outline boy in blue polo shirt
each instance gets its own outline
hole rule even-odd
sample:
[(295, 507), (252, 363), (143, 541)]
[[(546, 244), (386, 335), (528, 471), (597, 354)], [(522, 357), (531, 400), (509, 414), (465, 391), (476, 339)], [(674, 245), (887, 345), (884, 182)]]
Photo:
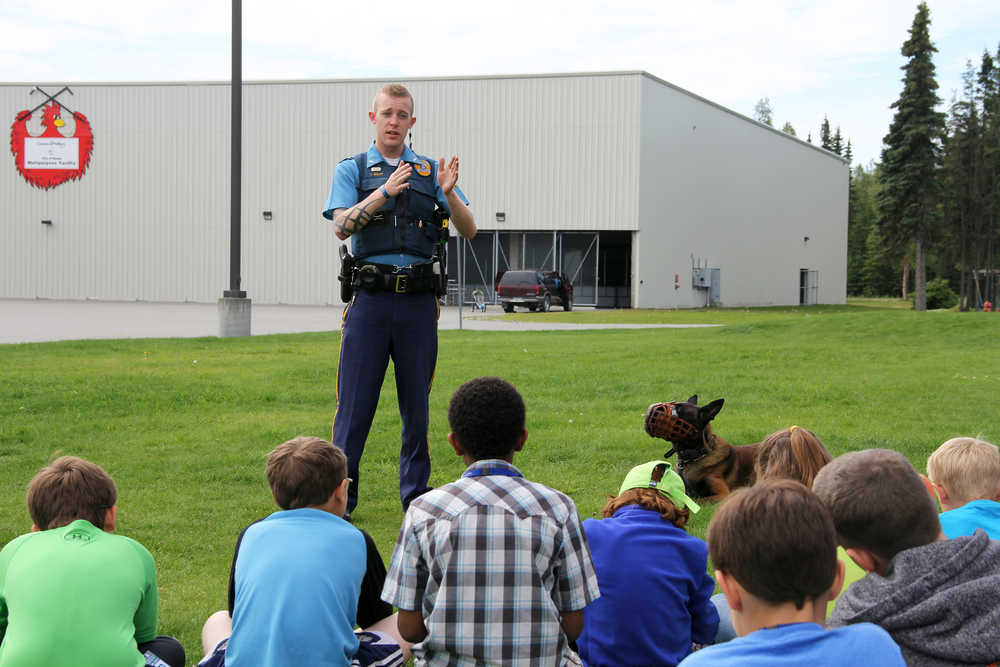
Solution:
[(713, 645), (693, 653), (679, 663), (685, 667), (709, 665), (740, 665), (744, 667), (776, 667), (878, 665), (882, 667), (906, 667), (899, 648), (884, 629), (867, 622), (830, 630), (823, 628), (827, 602), (841, 590), (845, 568), (836, 556), (837, 537), (830, 512), (813, 493), (798, 481), (783, 479), (763, 480), (728, 497), (710, 521), (707, 538), (715, 575), (727, 599), (737, 637), (729, 642)]

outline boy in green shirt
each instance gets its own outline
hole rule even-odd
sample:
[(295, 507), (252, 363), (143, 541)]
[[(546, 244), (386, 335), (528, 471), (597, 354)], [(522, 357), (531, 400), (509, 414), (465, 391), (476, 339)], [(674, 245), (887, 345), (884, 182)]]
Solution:
[(155, 566), (151, 554), (136, 540), (113, 534), (117, 518), (116, 489), (112, 478), (97, 465), (72, 456), (62, 456), (41, 470), (30, 482), (26, 495), (33, 531), (9, 542), (0, 553), (0, 667), (47, 667), (53, 665), (73, 665), (77, 667), (184, 667), (184, 650), (174, 638), (156, 635), (158, 598)]

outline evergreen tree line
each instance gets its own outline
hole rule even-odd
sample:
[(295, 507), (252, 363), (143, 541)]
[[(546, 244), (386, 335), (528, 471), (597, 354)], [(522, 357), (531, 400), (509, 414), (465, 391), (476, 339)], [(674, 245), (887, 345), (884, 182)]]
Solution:
[[(835, 132), (831, 132), (831, 124), (825, 115), (820, 128), (820, 143), (821, 147), (845, 158), (850, 165), (853, 159), (853, 150), (849, 139), (845, 140), (838, 125)], [(773, 109), (769, 97), (764, 97), (759, 99), (755, 105), (752, 117), (759, 122), (773, 127)], [(781, 130), (792, 136), (797, 136), (797, 132), (790, 122), (785, 122)], [(806, 138), (808, 143), (813, 143), (811, 131)]]
[(908, 58), (901, 97), (892, 105), (897, 112), (886, 136), (880, 162), (851, 169), (849, 200), (847, 290), (849, 295), (908, 297), (912, 288), (915, 309), (954, 305), (934, 298), (945, 292), (957, 294), (961, 308), (975, 308), (987, 300), (997, 304), (997, 251), (1000, 246), (1000, 46), (994, 56), (985, 50), (977, 68), (970, 60), (963, 75), (963, 91), (954, 95), (945, 114), (939, 111), (932, 55), (936, 50), (929, 38), (930, 12), (922, 2), (901, 53)]

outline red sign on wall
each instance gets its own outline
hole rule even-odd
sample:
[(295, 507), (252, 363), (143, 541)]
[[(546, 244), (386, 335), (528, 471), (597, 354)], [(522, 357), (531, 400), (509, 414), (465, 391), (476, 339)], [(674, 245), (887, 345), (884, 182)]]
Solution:
[[(29, 184), (46, 190), (69, 180), (80, 179), (87, 169), (93, 148), (93, 135), (89, 121), (82, 113), (70, 111), (50, 95), (50, 103), (44, 105), (41, 123), (45, 130), (38, 136), (32, 136), (28, 130), (28, 123), (35, 110), (25, 110), (18, 113), (11, 128), (11, 151), (15, 160), (15, 166)], [(60, 129), (66, 125), (61, 115), (65, 109), (75, 121), (75, 129), (72, 136), (66, 136)]]

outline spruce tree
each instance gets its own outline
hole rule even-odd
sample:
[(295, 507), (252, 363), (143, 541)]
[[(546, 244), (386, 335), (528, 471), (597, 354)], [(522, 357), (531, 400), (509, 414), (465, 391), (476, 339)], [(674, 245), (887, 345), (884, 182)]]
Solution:
[(947, 122), (948, 133), (943, 146), (943, 167), (942, 174), (945, 185), (942, 198), (943, 232), (948, 238), (941, 251), (959, 265), (960, 306), (963, 311), (969, 306), (969, 269), (980, 268), (989, 263), (982, 251), (988, 252), (991, 245), (984, 235), (983, 185), (984, 181), (982, 127), (977, 99), (974, 70), (970, 61), (963, 76), (963, 97), (952, 101)]
[(843, 147), (843, 139), (841, 134), (840, 127), (838, 126), (834, 135), (831, 143), (832, 145), (831, 150), (838, 155), (842, 155)]
[(832, 150), (832, 138), (830, 130), (830, 122), (825, 114), (820, 130), (820, 146), (827, 150)]
[(884, 187), (879, 198), (881, 213), (879, 225), (882, 238), (895, 249), (912, 242), (914, 249), (915, 293), (914, 310), (926, 310), (926, 258), (927, 248), (933, 237), (940, 188), (937, 175), (941, 139), (944, 133), (944, 114), (935, 109), (940, 100), (935, 92), (938, 88), (932, 56), (937, 50), (931, 42), (929, 32), (930, 18), (927, 3), (921, 1), (901, 53), (908, 59), (904, 67), (903, 90), (898, 100), (891, 105), (896, 111), (888, 133), (883, 139), (882, 170)]
[[(994, 253), (1000, 244), (1000, 66), (1000, 46), (995, 59), (991, 57), (988, 51), (984, 51), (977, 79), (976, 93), (981, 112), (982, 170), (981, 191), (983, 199), (983, 218), (985, 238), (988, 245), (987, 268), (993, 268)], [(991, 280), (988, 284), (988, 297), (995, 303), (999, 302), (995, 281)]]

